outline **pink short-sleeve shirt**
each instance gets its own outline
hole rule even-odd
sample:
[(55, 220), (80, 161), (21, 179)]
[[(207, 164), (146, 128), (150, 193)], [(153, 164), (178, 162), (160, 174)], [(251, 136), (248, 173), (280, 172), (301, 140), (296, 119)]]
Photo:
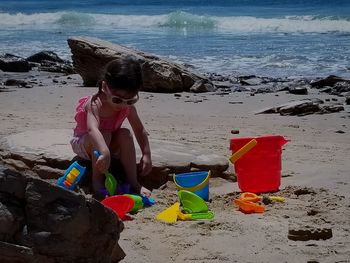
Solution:
[[(74, 129), (74, 136), (76, 137), (80, 137), (87, 133), (87, 113), (85, 109), (88, 102), (90, 102), (90, 96), (86, 96), (79, 99), (78, 103), (76, 107), (76, 115), (75, 113), (76, 126)], [(100, 131), (105, 132), (112, 132), (120, 128), (122, 124), (127, 117), (129, 113), (129, 108), (127, 107), (123, 107), (120, 111), (116, 112), (114, 116), (106, 118), (100, 118), (100, 123), (99, 127)]]

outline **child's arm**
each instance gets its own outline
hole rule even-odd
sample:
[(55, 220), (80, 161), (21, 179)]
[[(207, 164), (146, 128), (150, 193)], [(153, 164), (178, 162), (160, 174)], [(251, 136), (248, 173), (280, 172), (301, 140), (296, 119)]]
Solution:
[[(88, 133), (91, 139), (93, 147), (93, 150), (97, 150), (101, 153), (100, 157), (96, 160), (96, 165), (98, 169), (101, 173), (105, 173), (108, 169), (110, 164), (110, 152), (108, 147), (102, 134), (99, 129), (99, 107), (95, 104), (93, 104), (89, 102), (86, 106), (87, 116), (87, 127)], [(92, 159), (94, 158), (93, 156)]]
[(143, 125), (137, 113), (136, 109), (133, 105), (131, 108), (130, 106), (130, 111), (128, 116), (128, 120), (134, 132), (137, 141), (139, 145), (142, 152), (142, 157), (140, 162), (141, 170), (141, 176), (144, 176), (151, 172), (152, 168), (151, 152), (149, 143), (148, 138), (148, 134)]

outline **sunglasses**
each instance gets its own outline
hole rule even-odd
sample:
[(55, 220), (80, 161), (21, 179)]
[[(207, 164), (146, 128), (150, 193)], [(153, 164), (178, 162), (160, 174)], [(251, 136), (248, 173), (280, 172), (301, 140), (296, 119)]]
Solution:
[(132, 105), (136, 103), (139, 99), (139, 95), (137, 93), (133, 98), (127, 99), (122, 98), (118, 96), (112, 96), (110, 97), (111, 101), (115, 104), (122, 105), (120, 104), (127, 105)]

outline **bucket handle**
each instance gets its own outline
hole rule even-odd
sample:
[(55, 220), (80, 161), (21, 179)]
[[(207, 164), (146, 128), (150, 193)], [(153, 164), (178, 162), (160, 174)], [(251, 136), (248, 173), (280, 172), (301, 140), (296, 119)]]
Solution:
[(249, 151), (254, 147), (256, 146), (257, 142), (257, 140), (256, 139), (252, 139), (241, 148), (229, 158), (230, 162), (234, 164), (236, 161)]
[(173, 180), (176, 186), (181, 190), (186, 190), (192, 192), (202, 189), (204, 187), (208, 184), (211, 173), (211, 172), (209, 169), (207, 177), (199, 184), (195, 186), (191, 187), (183, 187), (179, 185), (176, 181), (176, 174), (173, 175)]

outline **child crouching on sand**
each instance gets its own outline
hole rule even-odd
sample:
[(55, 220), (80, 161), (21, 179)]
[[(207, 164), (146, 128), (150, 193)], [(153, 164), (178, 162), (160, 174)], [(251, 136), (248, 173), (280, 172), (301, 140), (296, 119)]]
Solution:
[[(109, 62), (106, 67), (104, 75), (99, 84), (98, 92), (94, 95), (81, 98), (78, 103), (75, 116), (76, 124), (74, 131), (74, 136), (71, 143), (73, 151), (79, 156), (85, 159), (92, 160), (92, 183), (94, 194), (99, 197), (104, 197), (106, 190), (104, 187), (104, 173), (108, 171), (111, 161), (111, 156), (117, 156), (120, 160), (126, 174), (127, 180), (133, 191), (149, 197), (152, 193), (146, 188), (141, 186), (137, 179), (137, 172), (142, 176), (148, 175), (152, 168), (151, 153), (147, 133), (138, 115), (134, 104), (138, 101), (139, 97), (138, 92), (143, 84), (141, 67), (138, 61), (132, 55), (127, 57)], [(142, 152), (142, 156), (139, 166), (136, 165), (136, 154), (132, 134), (127, 128), (121, 128), (122, 123), (127, 117)], [(100, 152), (100, 156), (96, 158), (93, 153), (96, 149)]]

